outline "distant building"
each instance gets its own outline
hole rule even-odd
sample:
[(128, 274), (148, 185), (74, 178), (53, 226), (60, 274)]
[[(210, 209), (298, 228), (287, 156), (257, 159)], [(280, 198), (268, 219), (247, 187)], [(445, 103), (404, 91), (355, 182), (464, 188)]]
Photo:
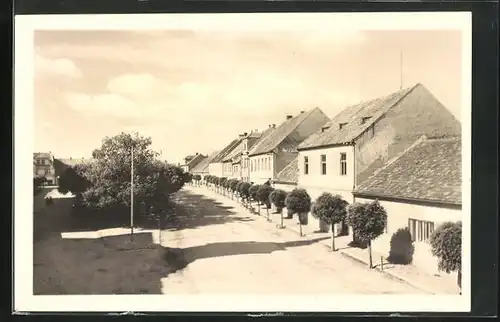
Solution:
[(190, 170), (190, 173), (200, 175), (203, 180), (205, 176), (209, 174), (209, 165), (212, 160), (221, 152), (217, 151), (212, 153), (205, 158), (199, 163)]
[(50, 152), (38, 152), (33, 154), (33, 168), (34, 174), (33, 172), (34, 177), (46, 177), (46, 185), (57, 185), (57, 178), (55, 173), (54, 162), (54, 155)]
[(287, 192), (291, 191), (297, 187), (298, 177), (299, 173), (298, 172), (298, 156), (290, 162), (282, 171), (280, 171), (272, 183), (274, 188), (283, 190)]
[(285, 122), (280, 125), (268, 135), (261, 140), (249, 151), (250, 175), (250, 181), (261, 184), (269, 180), (273, 181), (284, 168), (298, 156), (297, 146), (330, 120), (318, 107), (306, 112), (304, 111), (294, 117), (287, 114)]
[(237, 147), (240, 142), (241, 142), (242, 138), (232, 140), (229, 144), (222, 149), (217, 156), (215, 156), (209, 164), (209, 174), (218, 177), (223, 177), (224, 175), (232, 172), (231, 167), (233, 166), (230, 164), (224, 164), (223, 159)]
[(190, 172), (191, 170), (192, 169), (204, 159), (207, 157), (201, 154), (197, 153), (194, 155), (190, 155), (184, 158), (184, 164), (180, 167), (186, 172)]

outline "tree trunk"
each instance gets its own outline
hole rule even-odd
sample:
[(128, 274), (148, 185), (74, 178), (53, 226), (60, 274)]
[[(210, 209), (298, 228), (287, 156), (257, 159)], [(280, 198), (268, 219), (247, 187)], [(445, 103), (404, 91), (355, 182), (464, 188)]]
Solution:
[(302, 230), (302, 225), (299, 219), (299, 234), (302, 238), (303, 235)]
[(462, 275), (461, 270), (462, 269), (458, 270), (457, 279), (457, 284), (460, 290), (459, 293), (461, 296), (462, 292), (462, 286), (461, 288), (462, 282)]
[(267, 220), (270, 221), (269, 212), (269, 206), (266, 206), (266, 208)]
[(332, 251), (336, 251), (335, 242), (335, 228), (334, 230), (335, 225), (333, 222), (331, 225), (332, 234), (331, 245)]
[(373, 268), (372, 259), (372, 253), (371, 244), (371, 240), (369, 240), (368, 243), (369, 259), (369, 268)]
[(284, 227), (283, 222), (283, 214), (281, 210), (280, 212), (280, 220), (281, 228), (283, 228)]
[(260, 202), (257, 202), (258, 208), (258, 215), (260, 216), (261, 215), (260, 208)]

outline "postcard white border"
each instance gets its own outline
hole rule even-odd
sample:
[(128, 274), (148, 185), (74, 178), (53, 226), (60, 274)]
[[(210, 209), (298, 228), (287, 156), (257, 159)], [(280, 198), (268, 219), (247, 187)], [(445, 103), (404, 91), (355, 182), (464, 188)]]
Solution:
[[(269, 312), (334, 311), (398, 312), (421, 311), (444, 312), (448, 311), (465, 312), (470, 311), (470, 221), (471, 145), (471, 101), (472, 53), (471, 12), (435, 12), (431, 13), (415, 12), (411, 13), (279, 13), (257, 14), (196, 14), (112, 15), (57, 15), (15, 16), (15, 107), (14, 111), (15, 139), (15, 211), (14, 224), (15, 288), (14, 310), (18, 312), (39, 311), (198, 311), (248, 311)], [(255, 296), (207, 294), (194, 296), (172, 295), (135, 295), (33, 296), (33, 239), (32, 200), (31, 191), (32, 180), (30, 176), (34, 137), (33, 66), (34, 50), (33, 35), (35, 30), (125, 30), (185, 29), (211, 30), (289, 30), (293, 28), (303, 30), (332, 29), (383, 30), (462, 30), (462, 99), (463, 207), (463, 295), (426, 295), (422, 296), (400, 295), (343, 295), (321, 296), (260, 295)]]

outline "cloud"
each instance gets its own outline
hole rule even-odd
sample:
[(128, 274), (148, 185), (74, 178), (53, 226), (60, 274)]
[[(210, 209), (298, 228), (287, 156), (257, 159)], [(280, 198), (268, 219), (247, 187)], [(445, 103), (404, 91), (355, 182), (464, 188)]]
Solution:
[(114, 117), (120, 117), (124, 118), (135, 117), (140, 114), (137, 105), (132, 101), (119, 95), (110, 93), (97, 95), (89, 95), (81, 93), (68, 93), (65, 97), (69, 107), (85, 115), (90, 116), (102, 115)]
[(60, 76), (78, 78), (82, 77), (82, 74), (80, 70), (73, 61), (67, 58), (63, 58), (49, 59), (44, 57), (40, 55), (36, 55), (35, 60), (35, 65), (36, 71), (42, 74)]

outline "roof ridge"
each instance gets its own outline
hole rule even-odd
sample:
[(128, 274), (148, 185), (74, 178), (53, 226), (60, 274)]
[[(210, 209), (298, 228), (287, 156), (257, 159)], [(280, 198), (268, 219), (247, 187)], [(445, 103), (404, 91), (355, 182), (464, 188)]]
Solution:
[[(404, 150), (399, 154), (388, 161), (381, 167), (373, 172), (366, 180), (363, 181), (367, 182), (370, 179), (375, 176), (379, 173), (384, 170), (404, 156), (406, 153), (413, 149), (420, 144), (427, 141), (427, 136), (423, 135), (417, 139), (413, 144)], [(356, 190), (363, 185), (364, 184), (360, 184), (358, 188), (356, 188)]]

